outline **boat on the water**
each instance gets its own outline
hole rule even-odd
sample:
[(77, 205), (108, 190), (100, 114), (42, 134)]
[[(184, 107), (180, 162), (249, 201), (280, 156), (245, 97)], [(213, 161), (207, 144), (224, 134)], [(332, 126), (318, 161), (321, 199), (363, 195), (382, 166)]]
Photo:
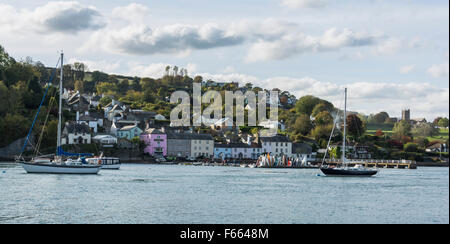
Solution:
[[(55, 74), (56, 67), (50, 79), (33, 122), (21, 151), (21, 154), (16, 158), (16, 162), (20, 163), (27, 173), (39, 173), (62, 174), (97, 174), (101, 168), (101, 165), (97, 164), (89, 164), (83, 156), (92, 156), (92, 154), (80, 153), (69, 153), (64, 151), (61, 146), (62, 99), (63, 93), (63, 61), (64, 56), (61, 51), (61, 56), (58, 62), (60, 66), (59, 99), (59, 103), (57, 141), (57, 148), (56, 153), (53, 158), (49, 157), (41, 157), (37, 156), (39, 149), (38, 145), (35, 150), (36, 154), (30, 161), (26, 161), (22, 155), (29, 141), (31, 133), (39, 114), (41, 108), (44, 102), (51, 83)], [(70, 157), (80, 157), (75, 160)], [(44, 127), (42, 130), (46, 127), (44, 122)]]
[[(374, 169), (370, 169), (365, 167), (360, 164), (357, 164), (353, 167), (349, 167), (348, 163), (347, 163), (345, 154), (346, 150), (346, 122), (347, 118), (346, 114), (347, 106), (347, 88), (345, 88), (345, 93), (344, 112), (343, 117), (344, 123), (343, 130), (343, 134), (342, 165), (339, 167), (331, 167), (327, 165), (324, 165), (325, 158), (327, 153), (325, 153), (320, 169), (326, 176), (362, 176), (369, 177), (374, 175), (378, 173), (378, 170)], [(328, 149), (336, 124), (336, 120), (334, 124), (327, 147)], [(335, 117), (338, 118), (338, 116)]]
[(71, 163), (62, 162), (64, 163), (52, 162), (46, 162), (48, 163), (40, 162), (38, 163), (30, 161), (31, 162), (21, 162), (22, 167), (24, 168), (27, 173), (39, 173), (62, 174), (97, 174), (102, 167), (99, 165), (88, 165), (80, 163), (75, 163), (69, 162)]
[(120, 169), (121, 163), (119, 158), (111, 157), (105, 157), (102, 156), (98, 157), (88, 158), (86, 159), (89, 164), (97, 165), (101, 165), (101, 169), (105, 169), (118, 170)]
[(334, 168), (328, 167), (324, 167), (320, 168), (323, 173), (328, 176), (365, 176), (369, 177), (374, 175), (378, 173), (378, 171), (376, 170), (366, 168), (361, 165), (356, 165), (353, 167), (338, 167)]

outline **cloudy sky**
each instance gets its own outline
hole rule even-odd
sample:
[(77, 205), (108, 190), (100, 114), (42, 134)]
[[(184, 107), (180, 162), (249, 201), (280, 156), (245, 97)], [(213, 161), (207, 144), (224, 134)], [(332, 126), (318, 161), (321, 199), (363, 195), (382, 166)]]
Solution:
[(402, 108), (411, 108), (412, 117), (424, 117), (430, 120), (437, 116), (449, 116), (449, 3), (445, 0), (353, 0), (343, 1), (321, 0), (214, 0), (128, 1), (109, 0), (83, 1), (0, 0), (0, 42), (13, 57), (19, 60), (29, 56), (52, 67), (58, 59), (58, 50), (64, 50), (68, 62), (83, 61), (91, 71), (98, 70), (110, 73), (154, 77), (160, 77), (166, 65), (175, 65), (186, 68), (191, 76), (198, 75), (220, 81), (250, 82), (265, 88), (278, 88), (289, 91), (299, 97), (306, 94), (311, 94), (334, 102), (337, 107), (341, 104), (343, 87), (349, 87), (349, 109), (369, 114), (386, 110), (392, 117), (400, 117)]

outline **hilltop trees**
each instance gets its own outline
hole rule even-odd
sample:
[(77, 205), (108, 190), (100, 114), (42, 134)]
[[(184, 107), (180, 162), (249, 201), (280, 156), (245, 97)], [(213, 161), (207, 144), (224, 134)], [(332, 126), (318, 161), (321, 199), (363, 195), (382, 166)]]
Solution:
[(309, 116), (313, 114), (312, 113), (314, 109), (317, 105), (322, 103), (323, 105), (320, 106), (316, 111), (316, 113), (318, 113), (328, 109), (332, 109), (334, 106), (329, 102), (313, 96), (309, 95), (300, 98), (297, 102), (295, 106), (296, 111), (300, 114), (305, 114)]
[(354, 140), (356, 140), (360, 137), (364, 135), (365, 131), (365, 128), (363, 123), (359, 117), (355, 114), (349, 114), (346, 119), (347, 127), (347, 131), (349, 136), (353, 137)]
[(389, 114), (386, 112), (381, 112), (376, 114), (372, 117), (372, 121), (371, 122), (379, 124), (385, 123), (389, 118)]
[(449, 126), (449, 119), (447, 118), (441, 118), (438, 122), (438, 126), (444, 128), (448, 128)]
[(304, 114), (300, 114), (296, 119), (294, 125), (295, 134), (308, 135), (313, 127), (313, 125), (308, 115)]
[(427, 123), (423, 123), (416, 126), (412, 129), (412, 134), (415, 136), (425, 137), (429, 137), (439, 135), (439, 129), (435, 127), (431, 124)]

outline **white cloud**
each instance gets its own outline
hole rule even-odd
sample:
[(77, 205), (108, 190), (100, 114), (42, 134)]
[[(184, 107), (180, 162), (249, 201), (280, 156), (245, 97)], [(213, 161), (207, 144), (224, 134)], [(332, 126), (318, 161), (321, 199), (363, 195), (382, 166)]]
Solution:
[(84, 46), (84, 50), (89, 49), (98, 48), (99, 44), (106, 52), (140, 55), (148, 55), (160, 53), (175, 53), (182, 54), (194, 49), (207, 49), (221, 47), (232, 46), (240, 44), (244, 41), (243, 37), (230, 34), (225, 30), (214, 24), (206, 24), (199, 26), (193, 25), (175, 24), (155, 28), (153, 29), (144, 25), (132, 25), (116, 30), (112, 29), (108, 29), (95, 33), (90, 41)]
[(69, 2), (50, 2), (33, 10), (23, 9), (17, 9), (11, 5), (0, 4), (0, 30), (4, 30), (25, 33), (31, 31), (41, 33), (75, 33), (86, 30), (96, 30), (105, 26), (100, 14), (95, 7), (83, 5), (77, 2), (71, 1)]
[(428, 83), (415, 83), (411, 82), (402, 84), (387, 82), (371, 83), (373, 82), (358, 82), (345, 85), (338, 85), (334, 83), (318, 81), (312, 78), (302, 78), (275, 77), (255, 82), (258, 85), (267, 89), (276, 87), (282, 90), (286, 90), (298, 97), (306, 95), (313, 95), (333, 102), (335, 106), (342, 105), (343, 93), (344, 87), (347, 87), (349, 92), (349, 110), (361, 112), (368, 114), (386, 110), (392, 116), (399, 116), (402, 108), (407, 107), (413, 108), (412, 111), (414, 117), (425, 117), (429, 120), (438, 115), (448, 117), (449, 105), (449, 89), (438, 87)]
[(81, 60), (74, 58), (70, 58), (68, 61), (69, 64), (72, 64), (76, 62), (80, 62), (86, 65), (88, 71), (101, 71), (107, 73), (117, 74), (118, 69), (122, 66), (122, 62), (118, 61), (113, 61), (101, 60), (97, 61), (87, 60)]
[(402, 46), (402, 42), (400, 39), (394, 38), (390, 38), (382, 42), (378, 45), (376, 50), (379, 54), (390, 55), (395, 54)]
[(435, 78), (439, 78), (444, 76), (448, 76), (449, 72), (449, 63), (447, 62), (445, 63), (439, 64), (435, 64), (430, 67), (427, 71), (431, 76)]
[(132, 22), (142, 22), (148, 15), (149, 17), (150, 10), (148, 7), (141, 4), (136, 3), (132, 3), (126, 6), (115, 7), (112, 12), (113, 16), (122, 19)]
[(407, 66), (402, 66), (400, 69), (400, 73), (405, 74), (407, 74), (410, 73), (413, 69), (414, 71), (415, 65), (405, 65)]
[[(171, 66), (173, 68), (175, 65), (171, 64), (163, 63), (141, 64), (134, 62), (129, 62), (128, 65), (128, 70), (126, 73), (126, 75), (142, 77), (158, 78), (163, 77), (166, 73), (166, 68), (167, 66)], [(197, 65), (194, 63), (188, 63), (184, 66), (177, 65), (179, 69), (183, 68), (187, 70), (188, 74), (188, 75), (193, 77), (197, 69)]]
[(347, 29), (339, 30), (335, 28), (330, 28), (323, 35), (318, 37), (302, 34), (304, 33), (297, 33), (287, 34), (276, 40), (270, 41), (263, 40), (261, 39), (251, 46), (246, 59), (248, 62), (252, 62), (272, 60), (279, 60), (288, 58), (300, 54), (308, 52), (316, 52), (337, 50), (344, 47), (352, 47), (372, 45), (377, 42), (378, 36), (361, 33), (357, 33)]
[(289, 8), (296, 8), (294, 9), (301, 8), (320, 8), (326, 6), (326, 2), (322, 0), (283, 0), (281, 4)]

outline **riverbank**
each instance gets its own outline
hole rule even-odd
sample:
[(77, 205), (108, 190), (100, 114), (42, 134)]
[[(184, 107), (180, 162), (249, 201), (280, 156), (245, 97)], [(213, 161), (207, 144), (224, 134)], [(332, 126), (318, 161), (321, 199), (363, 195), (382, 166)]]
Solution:
[[(155, 165), (173, 165), (181, 163), (181, 164), (185, 164), (184, 162), (170, 162), (162, 163), (156, 162), (152, 160), (140, 159), (121, 159), (121, 163), (124, 164), (134, 164)], [(449, 167), (449, 162), (433, 162), (429, 161), (431, 162), (416, 162), (417, 167)], [(7, 162), (9, 163), (14, 162), (14, 159), (6, 158), (0, 158), (0, 163), (3, 162)], [(224, 165), (217, 163), (214, 164), (210, 162), (211, 166), (236, 166), (234, 165)], [(188, 165), (193, 163), (186, 163), (187, 166)]]

